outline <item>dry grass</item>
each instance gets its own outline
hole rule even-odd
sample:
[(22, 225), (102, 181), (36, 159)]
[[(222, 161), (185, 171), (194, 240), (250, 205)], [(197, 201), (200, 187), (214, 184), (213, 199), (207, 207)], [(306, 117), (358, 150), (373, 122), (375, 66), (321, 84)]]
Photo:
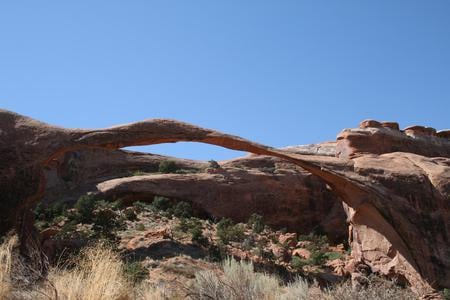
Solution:
[(48, 295), (53, 290), (55, 295), (57, 294), (58, 298), (70, 300), (87, 299), (97, 300), (116, 299), (124, 299), (130, 290), (130, 286), (122, 274), (123, 266), (119, 258), (116, 254), (109, 249), (100, 245), (87, 249), (83, 252), (73, 268), (55, 268), (51, 270), (48, 276), (48, 280), (49, 284), (46, 284), (42, 292)]
[(293, 282), (288, 284), (283, 292), (281, 293), (280, 298), (282, 300), (304, 300), (311, 299), (309, 286), (306, 280), (305, 280), (300, 277), (299, 277)]
[(223, 300), (227, 299), (234, 300), (249, 300), (264, 299), (268, 300), (277, 299), (283, 299), (287, 300), (296, 299), (307, 299), (308, 289), (307, 283), (300, 279), (284, 288), (281, 285), (277, 277), (267, 274), (254, 272), (253, 263), (242, 261), (238, 262), (233, 259), (227, 259), (223, 265), (223, 274), (211, 271), (204, 271), (197, 274), (193, 285), (190, 289), (190, 298), (202, 300), (205, 299), (212, 299)]
[(68, 268), (57, 267), (51, 270), (48, 276), (48, 283), (42, 287), (39, 293), (42, 295), (54, 295), (53, 299), (76, 300), (106, 300), (115, 299), (126, 300), (130, 299), (139, 300), (159, 300), (168, 299), (167, 293), (164, 288), (156, 288), (148, 283), (144, 282), (137, 286), (128, 280), (124, 273), (124, 265), (119, 256), (109, 248), (100, 244), (93, 247), (87, 248), (82, 252), (77, 260), (73, 262), (76, 267)]
[(23, 268), (20, 262), (16, 261), (18, 257), (14, 252), (14, 248), (17, 243), (17, 237), (11, 237), (0, 245), (0, 299), (26, 299), (41, 300), (45, 299), (64, 300), (108, 300), (112, 299), (123, 300), (133, 299), (140, 300), (159, 300), (168, 299), (165, 290), (161, 288), (155, 288), (149, 284), (143, 283), (141, 285), (135, 286), (127, 280), (123, 272), (124, 266), (118, 255), (109, 248), (99, 245), (85, 249), (77, 258), (70, 263), (71, 267), (59, 266), (51, 268), (46, 278), (39, 281), (27, 282), (28, 286), (16, 283), (17, 278), (27, 278), (27, 274), (30, 270)]
[(13, 259), (12, 252), (13, 254), (13, 249), (17, 243), (17, 236), (13, 236), (6, 239), (0, 246), (0, 299), (7, 299), (11, 293), (13, 288), (11, 275), (12, 269)]
[(147, 300), (159, 300), (172, 299), (167, 295), (171, 294), (167, 292), (165, 288), (159, 287), (158, 288), (145, 283), (135, 288), (133, 295), (134, 295), (132, 299)]
[(322, 293), (322, 299), (327, 300), (396, 300), (400, 299), (403, 300), (416, 299), (418, 298), (411, 290), (399, 287), (394, 282), (385, 280), (373, 276), (367, 278), (368, 283), (367, 287), (356, 290), (357, 289), (352, 289), (351, 283), (347, 281), (332, 288)]
[(253, 272), (253, 265), (244, 261), (238, 262), (232, 259), (227, 259), (223, 267), (224, 269), (223, 275), (216, 272), (208, 271), (201, 272), (196, 275), (195, 282), (190, 291), (190, 297), (193, 299), (212, 299), (223, 300), (227, 299), (236, 300), (252, 300), (261, 299), (270, 300), (274, 299), (289, 300), (397, 300), (418, 299), (409, 289), (400, 288), (392, 282), (375, 277), (369, 277), (367, 287), (356, 290), (352, 289), (350, 282), (346, 282), (339, 284), (332, 288), (325, 290), (321, 290), (317, 288), (310, 288), (307, 282), (300, 277), (293, 282), (285, 286), (280, 286), (278, 279), (272, 275)]
[[(20, 274), (28, 271), (21, 264), (16, 262), (18, 255), (14, 254), (14, 249), (17, 242), (17, 237), (9, 237), (0, 246), (0, 299), (26, 299), (41, 300), (45, 299), (64, 300), (104, 300), (108, 299), (125, 300), (138, 299), (147, 300), (180, 299), (185, 295), (174, 295), (160, 287), (156, 288), (145, 282), (137, 286), (128, 281), (123, 273), (124, 265), (116, 253), (109, 248), (99, 245), (84, 250), (69, 267), (59, 266), (51, 268), (46, 279), (38, 281), (27, 281), (29, 286), (17, 285), (17, 278), (27, 278), (26, 274)], [(194, 282), (188, 290), (189, 298), (193, 299), (238, 300), (279, 300), (307, 300), (311, 299), (334, 300), (375, 300), (418, 299), (410, 290), (400, 288), (393, 283), (374, 277), (368, 280), (368, 287), (357, 290), (353, 290), (349, 282), (337, 285), (329, 290), (321, 291), (316, 288), (310, 288), (307, 282), (301, 278), (285, 286), (281, 285), (277, 277), (267, 274), (254, 272), (252, 263), (242, 261), (238, 262), (233, 259), (227, 259), (223, 264), (223, 272), (206, 271), (198, 272), (195, 277)]]

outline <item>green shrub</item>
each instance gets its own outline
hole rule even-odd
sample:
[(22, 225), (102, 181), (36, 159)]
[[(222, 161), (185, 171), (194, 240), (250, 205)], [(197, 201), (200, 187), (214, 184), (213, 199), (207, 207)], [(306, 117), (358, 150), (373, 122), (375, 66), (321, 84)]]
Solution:
[(203, 231), (202, 227), (195, 227), (191, 229), (190, 232), (192, 236), (192, 241), (197, 244), (205, 246), (208, 245), (208, 239), (203, 235)]
[(209, 168), (216, 169), (220, 169), (221, 167), (217, 161), (213, 160), (209, 160)]
[(93, 215), (93, 211), (96, 205), (95, 201), (92, 196), (86, 195), (82, 196), (81, 196), (75, 204), (75, 208), (77, 212), (76, 218), (77, 218), (79, 222), (87, 222), (91, 221)]
[(291, 266), (296, 269), (301, 269), (305, 266), (310, 264), (309, 263), (308, 261), (297, 256), (292, 256), (291, 262)]
[(135, 209), (130, 208), (126, 208), (128, 209), (123, 210), (123, 213), (126, 220), (133, 221), (137, 220), (137, 216), (134, 210)]
[(265, 224), (264, 226), (263, 218), (262, 216), (255, 213), (250, 216), (247, 225), (251, 228), (254, 233), (260, 233), (264, 230)]
[(60, 238), (67, 239), (88, 239), (92, 238), (95, 234), (93, 230), (86, 228), (79, 230), (77, 227), (77, 221), (73, 220), (66, 222), (56, 236)]
[(52, 221), (52, 224), (55, 225), (65, 221), (66, 219), (66, 217), (62, 215), (60, 215), (55, 217), (54, 217)]
[(181, 218), (180, 221), (179, 225), (175, 229), (185, 233), (188, 232), (189, 228), (189, 224), (187, 219), (183, 218)]
[(300, 269), (307, 265), (314, 265), (319, 266), (323, 264), (327, 259), (328, 258), (326, 253), (319, 251), (314, 251), (313, 253), (312, 251), (310, 258), (308, 259), (304, 259), (297, 256), (293, 256), (291, 260), (291, 264), (293, 268)]
[(276, 170), (276, 168), (274, 167), (264, 167), (260, 168), (261, 171), (265, 173), (274, 174)]
[(142, 281), (147, 278), (149, 274), (148, 270), (144, 267), (138, 262), (128, 262), (123, 265), (123, 271), (127, 279), (134, 284), (140, 283)]
[(44, 204), (40, 203), (36, 206), (36, 207), (34, 211), (35, 217), (40, 220), (47, 221), (51, 221), (57, 217), (65, 215), (66, 207), (64, 204), (60, 203), (56, 203), (52, 205), (45, 206)]
[(239, 242), (242, 241), (245, 237), (244, 231), (241, 225), (234, 225), (231, 219), (225, 218), (223, 218), (217, 225), (217, 235), (220, 240), (225, 244), (227, 244), (231, 241)]
[(152, 206), (157, 209), (160, 210), (164, 211), (169, 209), (172, 205), (171, 204), (170, 199), (160, 196), (155, 196), (153, 202), (152, 201)]
[(248, 236), (243, 240), (242, 245), (241, 245), (244, 250), (248, 251), (252, 249), (255, 245), (255, 242), (253, 236)]
[(153, 210), (154, 206), (153, 208), (152, 204), (147, 203), (140, 201), (136, 201), (133, 203), (133, 207), (137, 210), (137, 212), (149, 211)]
[(187, 218), (192, 216), (192, 209), (190, 204), (184, 201), (180, 201), (174, 206), (173, 213), (176, 217), (181, 218)]
[(124, 208), (125, 207), (122, 198), (121, 200), (120, 198), (112, 202), (110, 202), (109, 207), (110, 208), (114, 210), (119, 210)]
[(327, 236), (323, 235), (317, 235), (313, 233), (306, 235), (300, 235), (298, 238), (299, 241), (309, 241), (312, 243), (306, 247), (308, 250), (312, 251), (325, 250), (328, 246), (328, 240)]
[(131, 176), (139, 176), (148, 175), (148, 173), (140, 170), (136, 170), (131, 172)]
[(227, 256), (227, 252), (226, 245), (222, 242), (219, 240), (217, 243), (217, 245), (210, 245), (210, 247), (208, 249), (208, 259), (215, 262), (219, 262), (223, 261), (226, 257)]
[(158, 168), (158, 172), (163, 173), (174, 173), (176, 172), (178, 168), (175, 162), (170, 160), (165, 160), (160, 163)]
[(450, 289), (444, 288), (441, 293), (444, 299), (446, 300), (450, 300)]
[(112, 210), (108, 208), (104, 209), (103, 208), (101, 209), (96, 209), (94, 215), (92, 219), (94, 226), (101, 230), (105, 230), (110, 231), (116, 229), (117, 229), (123, 225), (123, 221), (122, 220), (117, 213)]
[(270, 239), (273, 244), (277, 244), (279, 243), (279, 239), (278, 236), (274, 235), (272, 235), (271, 234)]
[(104, 209), (109, 207), (110, 203), (104, 200), (94, 200), (95, 204), (95, 207), (99, 208)]
[(342, 254), (338, 252), (328, 252), (324, 253), (324, 254), (327, 260), (333, 260), (338, 259), (342, 257)]
[(310, 264), (315, 265), (321, 265), (326, 261), (327, 257), (324, 252), (319, 251), (315, 251), (313, 252), (312, 252), (310, 257), (309, 260)]
[(144, 224), (140, 223), (138, 223), (135, 228), (136, 230), (140, 231), (144, 231), (146, 229)]
[(188, 169), (184, 168), (186, 169), (178, 169), (174, 172), (177, 174), (187, 174), (198, 173), (199, 171), (199, 170), (191, 168), (186, 168)]
[(184, 233), (187, 233), (191, 234), (192, 241), (197, 244), (206, 246), (208, 244), (208, 240), (203, 234), (203, 226), (201, 221), (197, 218), (192, 217), (192, 218), (188, 219), (184, 218), (181, 218), (179, 224), (176, 228), (177, 231), (180, 231)]

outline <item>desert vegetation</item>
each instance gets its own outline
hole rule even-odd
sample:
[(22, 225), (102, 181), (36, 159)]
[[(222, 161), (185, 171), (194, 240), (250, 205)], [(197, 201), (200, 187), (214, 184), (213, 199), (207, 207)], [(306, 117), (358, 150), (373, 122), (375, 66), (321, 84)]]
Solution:
[[(14, 235), (5, 238), (0, 247), (0, 299), (226, 299), (323, 299), (328, 300), (365, 299), (416, 299), (414, 294), (407, 288), (373, 274), (367, 274), (362, 285), (355, 289), (345, 276), (334, 282), (321, 282), (320, 274), (333, 273), (330, 262), (343, 261), (347, 250), (340, 246), (330, 246), (325, 236), (315, 234), (301, 235), (275, 230), (264, 224), (263, 218), (256, 214), (251, 215), (246, 223), (235, 223), (229, 219), (214, 220), (196, 217), (189, 203), (157, 196), (151, 201), (138, 201), (126, 208), (121, 201), (109, 202), (95, 199), (91, 196), (82, 196), (71, 209), (59, 205), (36, 208), (37, 224), (42, 230), (54, 229), (53, 240), (84, 240), (77, 248), (67, 247), (61, 250), (56, 261), (47, 261), (45, 266), (37, 266), (18, 254), (17, 239)], [(163, 247), (168, 251), (162, 256), (155, 256)], [(144, 257), (137, 257), (137, 252), (146, 252)]]
[(0, 275), (0, 293), (1, 299), (90, 299), (94, 300), (113, 299), (231, 299), (342, 299), (362, 299), (366, 300), (377, 299), (415, 299), (412, 293), (408, 290), (397, 286), (393, 283), (376, 277), (368, 278), (368, 285), (355, 291), (347, 281), (343, 283), (323, 289), (301, 277), (296, 277), (288, 283), (284, 283), (276, 276), (255, 271), (252, 263), (228, 258), (223, 261), (220, 269), (197, 272), (192, 280), (181, 287), (182, 293), (176, 294), (162, 286), (156, 286), (146, 281), (147, 275), (144, 268), (124, 263), (117, 252), (104, 244), (98, 244), (84, 248), (79, 254), (61, 264), (50, 266), (46, 275), (40, 274), (40, 280), (32, 280), (29, 274), (36, 274), (36, 270), (25, 267), (23, 259), (15, 252), (17, 244), (17, 237), (13, 236), (6, 239), (0, 246), (0, 258), (1, 262)]

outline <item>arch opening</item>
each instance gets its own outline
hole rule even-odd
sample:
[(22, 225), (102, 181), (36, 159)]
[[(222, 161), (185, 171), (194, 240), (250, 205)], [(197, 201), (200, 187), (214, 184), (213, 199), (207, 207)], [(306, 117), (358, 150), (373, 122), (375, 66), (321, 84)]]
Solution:
[(229, 149), (214, 145), (192, 142), (177, 142), (175, 143), (170, 143), (141, 146), (134, 146), (122, 148), (123, 150), (127, 150), (173, 157), (203, 161), (214, 160), (219, 161), (232, 159), (247, 155), (248, 152)]

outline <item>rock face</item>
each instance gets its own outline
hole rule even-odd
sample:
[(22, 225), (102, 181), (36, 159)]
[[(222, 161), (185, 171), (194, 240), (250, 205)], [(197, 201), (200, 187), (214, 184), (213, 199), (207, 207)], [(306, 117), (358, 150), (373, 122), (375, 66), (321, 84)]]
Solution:
[[(418, 127), (399, 132), (395, 123), (370, 121), (363, 122), (359, 129), (346, 130), (338, 136), (336, 151), (337, 157), (302, 154), (267, 147), (236, 137), (174, 121), (162, 120), (151, 120), (99, 130), (72, 130), (55, 127), (6, 111), (0, 111), (0, 189), (3, 195), (0, 210), (0, 232), (4, 233), (15, 225), (21, 234), (22, 242), (26, 242), (28, 211), (44, 194), (45, 183), (44, 168), (70, 151), (96, 148), (116, 149), (128, 146), (181, 141), (196, 141), (283, 159), (302, 168), (323, 180), (344, 203), (351, 232), (352, 254), (355, 266), (366, 263), (373, 271), (402, 278), (413, 286), (419, 294), (433, 294), (433, 288), (450, 286), (450, 174), (450, 149), (448, 137), (444, 131), (436, 134), (434, 130)], [(236, 173), (234, 180), (239, 181)]]
[(165, 161), (173, 161), (177, 168), (188, 171), (197, 172), (207, 168), (208, 163), (204, 162), (130, 151), (120, 150), (96, 149), (82, 149), (84, 150), (71, 151), (52, 161), (44, 170), (46, 181), (44, 200), (50, 203), (59, 201), (68, 202), (74, 202), (82, 195), (96, 190), (96, 185), (101, 182), (112, 179), (132, 176), (134, 174), (154, 173), (157, 172), (160, 164)]
[(364, 261), (375, 271), (388, 275), (395, 275), (403, 277), (411, 283), (416, 284), (419, 290), (427, 287), (420, 284), (423, 280), (428, 283), (437, 283), (442, 286), (450, 286), (450, 258), (448, 250), (450, 243), (450, 160), (446, 158), (430, 158), (408, 153), (390, 153), (377, 156), (364, 156), (354, 159), (354, 171), (365, 180), (364, 194), (357, 197), (350, 195), (346, 197), (355, 201), (345, 202), (349, 205), (347, 215), (351, 218), (352, 238), (352, 254), (356, 261)]
[[(253, 155), (222, 162), (220, 169), (211, 169), (208, 162), (196, 161), (143, 153), (118, 150), (88, 149), (69, 152), (51, 166), (45, 168), (46, 184), (44, 202), (73, 202), (88, 192), (95, 193), (101, 198), (115, 199), (119, 197), (129, 202), (136, 200), (145, 201), (157, 195), (191, 202), (200, 211), (218, 219), (227, 217), (239, 222), (245, 222), (253, 212), (262, 215), (266, 224), (276, 228), (285, 228), (291, 231), (307, 234), (313, 229), (317, 229), (328, 235), (330, 241), (341, 241), (348, 237), (348, 232), (345, 214), (342, 204), (322, 180), (294, 164), (269, 156)], [(180, 174), (162, 174), (157, 172), (159, 164), (169, 160), (176, 164)]]
[(338, 157), (347, 158), (351, 158), (355, 156), (367, 154), (378, 154), (396, 152), (404, 152), (413, 153), (429, 157), (450, 157), (450, 140), (446, 134), (449, 131), (441, 131), (438, 135), (434, 128), (419, 126), (411, 126), (400, 132), (398, 123), (392, 122), (380, 122), (373, 120), (366, 120), (361, 122), (359, 128), (353, 129), (345, 129), (337, 137), (336, 153)]
[(239, 222), (246, 222), (252, 213), (257, 213), (264, 217), (264, 222), (276, 228), (285, 227), (290, 230), (308, 234), (313, 228), (319, 226), (333, 240), (342, 240), (347, 234), (344, 211), (342, 205), (323, 183), (310, 174), (285, 170), (284, 173), (269, 174), (256, 170), (249, 170), (226, 168), (209, 173), (187, 174), (156, 174), (114, 179), (100, 183), (97, 187), (101, 198), (112, 198), (119, 197), (126, 200), (132, 199), (136, 200), (147, 199), (154, 195), (160, 195), (172, 198), (186, 200), (192, 202), (193, 206), (218, 219), (227, 217)]

